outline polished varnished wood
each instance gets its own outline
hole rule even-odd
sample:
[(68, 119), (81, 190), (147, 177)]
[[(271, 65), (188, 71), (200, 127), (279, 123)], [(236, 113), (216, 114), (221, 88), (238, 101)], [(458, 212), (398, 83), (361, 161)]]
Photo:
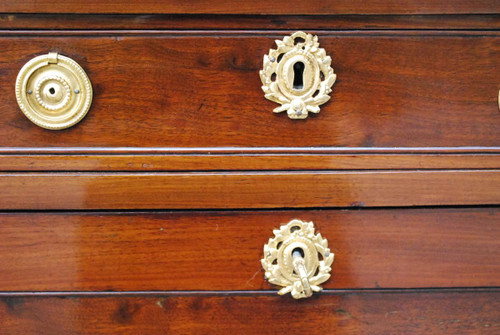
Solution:
[(133, 291), (156, 290), (265, 290), (273, 289), (265, 281), (260, 263), (264, 245), (271, 236), (274, 229), (294, 218), (313, 221), (317, 229), (328, 241), (335, 258), (331, 279), (322, 286), (329, 288), (391, 288), (500, 286), (500, 211), (496, 208), (421, 209), (260, 211), (228, 212), (107, 213), (62, 213), (58, 214), (26, 213), (0, 214), (0, 291)]
[[(500, 142), (500, 112), (498, 106), (498, 74), (500, 70), (500, 36), (497, 32), (471, 31), (442, 32), (390, 31), (318, 32), (321, 44), (333, 58), (333, 66), (339, 78), (332, 91), (332, 100), (322, 107), (321, 113), (300, 121), (290, 120), (285, 114), (273, 114), (272, 109), (277, 105), (264, 98), (258, 73), (262, 65), (262, 58), (274, 44), (274, 40), (290, 32), (237, 32), (233, 31), (201, 32), (177, 31), (55, 31), (35, 32), (3, 31), (0, 40), (0, 69), (3, 79), (0, 83), (0, 115), (0, 145), (6, 147), (220, 147), (418, 147), (497, 146)], [(33, 124), (19, 111), (14, 94), (13, 84), (21, 66), (33, 56), (54, 50), (73, 58), (85, 68), (94, 86), (94, 100), (91, 110), (84, 120), (74, 127), (63, 131), (48, 131)]]
[(36, 15), (16, 13), (12, 14), (0, 14), (0, 29), (87, 29), (91, 26), (95, 29), (308, 29), (362, 29), (366, 30), (381, 29), (441, 29), (445, 30), (456, 29), (483, 29), (487, 30), (500, 29), (500, 15), (496, 14), (486, 15), (363, 15), (324, 15), (318, 16), (290, 15), (161, 15), (143, 14), (139, 15), (115, 14), (104, 15), (100, 14), (71, 15), (41, 14)]
[(139, 4), (133, 0), (109, 0), (105, 1), (93, 0), (26, 0), (22, 1), (14, 0), (3, 0), (0, 4), (0, 12), (27, 13), (160, 13), (176, 13), (187, 14), (196, 13), (219, 14), (297, 14), (301, 15), (308, 14), (324, 15), (331, 14), (471, 14), (475, 13), (482, 14), (492, 13), (496, 14), (500, 12), (500, 4), (493, 0), (409, 0), (405, 1), (387, 0), (314, 0), (303, 1), (299, 0), (276, 0), (272, 1), (258, 0), (253, 1), (217, 0), (208, 1), (198, 0), (187, 1), (165, 0), (144, 0)]
[(451, 335), (474, 334), (495, 335), (500, 332), (499, 314), (500, 304), (500, 294), (496, 289), (491, 291), (447, 292), (433, 291), (421, 293), (408, 292), (323, 294), (300, 302), (269, 295), (247, 296), (236, 295), (228, 296), (170, 296), (166, 295), (115, 297), (24, 297), (0, 298), (0, 317), (2, 321), (2, 334), (9, 335), (23, 334), (27, 335), (80, 334), (98, 335), (113, 334), (252, 334), (273, 335), (282, 333), (305, 334), (373, 335), (390, 334), (447, 334)]
[[(282, 0), (270, 1), (77, 0), (0, 0), (0, 300), (0, 335), (63, 334), (398, 334), (500, 334), (500, 112), (498, 102), (500, 63), (500, 2), (495, 0)], [(338, 76), (330, 102), (322, 106), (321, 113), (298, 122), (270, 112), (278, 105), (264, 99), (258, 74), (264, 57), (276, 40), (298, 29), (318, 35)], [(26, 119), (17, 106), (13, 87), (19, 69), (32, 57), (52, 51), (71, 57), (84, 67), (93, 83), (94, 101), (88, 116), (75, 127), (62, 131), (43, 130)], [(274, 229), (294, 218), (313, 221), (335, 254), (332, 275), (322, 292), (300, 301), (276, 295), (277, 288), (266, 282), (260, 262), (264, 246)]]
[(368, 153), (334, 154), (306, 152), (306, 153), (246, 153), (220, 154), (207, 152), (203, 154), (144, 154), (84, 154), (76, 155), (72, 154), (18, 155), (0, 155), (0, 171), (198, 171), (227, 170), (357, 170), (390, 169), (440, 169), (494, 169), (500, 167), (500, 150), (499, 153), (444, 153), (440, 154), (380, 153)]
[(63, 210), (78, 209), (178, 209), (201, 208), (272, 208), (404, 206), (461, 205), (500, 204), (500, 170), (431, 170), (423, 171), (408, 170), (404, 171), (349, 171), (243, 172), (169, 173), (165, 172), (149, 173), (34, 173), (0, 173), (0, 209), (30, 210), (55, 209)]

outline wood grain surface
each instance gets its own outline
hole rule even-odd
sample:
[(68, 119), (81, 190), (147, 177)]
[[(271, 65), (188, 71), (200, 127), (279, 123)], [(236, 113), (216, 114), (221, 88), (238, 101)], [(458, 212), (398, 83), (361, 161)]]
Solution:
[[(500, 139), (499, 80), (500, 68), (500, 2), (488, 0), (313, 0), (237, 1), (107, 0), (0, 0), (0, 284), (0, 335), (131, 334), (451, 334), (500, 334)], [(276, 104), (264, 99), (259, 76), (263, 55), (275, 46), (274, 41), (298, 29), (317, 34), (338, 76), (330, 102), (322, 106), (321, 113), (299, 122), (271, 113)], [(95, 98), (88, 116), (74, 128), (49, 132), (34, 125), (18, 110), (13, 87), (19, 70), (31, 57), (55, 51), (74, 59), (89, 73)], [(332, 274), (323, 292), (301, 302), (274, 294), (278, 288), (266, 283), (260, 262), (264, 246), (275, 228), (295, 218), (314, 222), (335, 255)]]
[(95, 173), (86, 172), (74, 173), (0, 173), (0, 209), (26, 210), (117, 209), (179, 209), (202, 208), (275, 208), (416, 206), (500, 204), (500, 170), (406, 170), (402, 171), (293, 171), (220, 172), (190, 173), (186, 172), (128, 173), (123, 172)]
[(221, 154), (209, 153), (203, 154), (113, 154), (48, 154), (0, 155), (0, 171), (200, 171), (223, 170), (361, 170), (388, 169), (491, 169), (500, 168), (500, 153), (453, 153), (417, 154), (403, 153), (399, 154), (381, 153), (319, 154), (310, 153), (265, 153), (255, 154), (249, 153)]
[(93, 0), (26, 0), (22, 1), (14, 0), (3, 0), (0, 5), (0, 12), (27, 13), (194, 13), (223, 14), (227, 13), (248, 14), (439, 14), (443, 13), (452, 14), (491, 13), (496, 14), (500, 12), (500, 5), (497, 1), (485, 0), (412, 0), (405, 1), (391, 0), (312, 0), (305, 1), (295, 0), (276, 0), (272, 1), (256, 0), (251, 2), (238, 0), (214, 0), (210, 1), (198, 0), (185, 1), (165, 0), (144, 0), (139, 3), (132, 0), (109, 0), (105, 1)]
[[(290, 147), (427, 147), (498, 146), (500, 142), (500, 113), (498, 105), (500, 62), (500, 33), (483, 31), (427, 32), (403, 31), (368, 31), (319, 32), (319, 41), (331, 57), (338, 79), (333, 88), (332, 100), (322, 107), (321, 113), (304, 120), (291, 120), (284, 114), (271, 113), (276, 104), (264, 98), (258, 73), (262, 66), (262, 56), (275, 46), (274, 41), (290, 32), (226, 32), (150, 31), (121, 32), (113, 31), (28, 31), (2, 31), (0, 41), (0, 70), (3, 79), (0, 83), (0, 115), (0, 146), (7, 147)], [(88, 72), (94, 88), (94, 100), (90, 111), (83, 121), (74, 127), (63, 131), (49, 131), (32, 124), (18, 109), (13, 88), (18, 71), (30, 58), (50, 51), (57, 51), (76, 60)]]
[(188, 290), (268, 290), (275, 289), (265, 282), (260, 260), (263, 256), (263, 246), (273, 235), (273, 230), (295, 218), (314, 222), (317, 230), (328, 240), (331, 251), (335, 253), (332, 278), (323, 285), (327, 288), (396, 288), (500, 286), (500, 211), (496, 208), (451, 208), (451, 209), (329, 210), (213, 212), (117, 213), (0, 213), (0, 291), (107, 291)]
[(77, 14), (69, 15), (47, 14), (30, 14), (14, 13), (8, 14), (2, 13), (0, 17), (0, 29), (87, 29), (91, 27), (95, 29), (298, 29), (389, 29), (482, 29), (489, 30), (500, 29), (500, 14), (480, 15), (381, 15), (240, 15), (175, 15), (141, 14), (137, 15), (127, 14)]
[(297, 334), (381, 335), (386, 334), (447, 334), (451, 335), (474, 334), (495, 335), (500, 332), (499, 314), (500, 304), (500, 295), (499, 291), (483, 292), (437, 292), (418, 293), (368, 293), (324, 294), (302, 301), (294, 301), (289, 297), (267, 296), (170, 296), (92, 297), (0, 298), (0, 317), (2, 321), (2, 335), (18, 335), (89, 334), (93, 335), (116, 334), (250, 334), (273, 335), (282, 333)]

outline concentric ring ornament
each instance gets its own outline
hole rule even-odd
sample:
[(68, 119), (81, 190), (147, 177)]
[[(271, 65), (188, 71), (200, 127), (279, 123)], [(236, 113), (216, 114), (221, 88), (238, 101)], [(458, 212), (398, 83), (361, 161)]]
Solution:
[(52, 52), (47, 54), (35, 57), (25, 64), (18, 74), (15, 89), (17, 102), (21, 110), (34, 124), (47, 129), (56, 130), (63, 129), (73, 126), (85, 117), (91, 105), (93, 94), (91, 83), (87, 75), (80, 65), (70, 58)]
[(260, 72), (260, 77), (263, 84), (262, 88), (266, 98), (281, 105), (273, 110), (276, 114), (285, 111), (291, 119), (306, 119), (309, 113), (320, 113), (320, 106), (330, 99), (331, 88), (336, 80), (336, 75), (331, 66), (331, 57), (327, 56), (325, 50), (319, 47), (318, 37), (299, 31), (281, 40), (276, 40), (277, 49), (270, 49), (269, 53), (264, 56), (263, 68)]

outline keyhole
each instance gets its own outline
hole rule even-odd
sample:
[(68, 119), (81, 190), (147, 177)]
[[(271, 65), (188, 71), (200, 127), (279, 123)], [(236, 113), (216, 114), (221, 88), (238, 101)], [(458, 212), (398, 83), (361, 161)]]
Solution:
[(304, 258), (305, 255), (303, 249), (301, 248), (296, 248), (294, 249), (293, 249), (292, 253), (292, 257), (300, 257)]
[(302, 90), (303, 88), (303, 75), (305, 67), (304, 63), (300, 62), (298, 62), (293, 65), (294, 75), (293, 85), (293, 89), (298, 90)]
[(55, 94), (55, 89), (52, 87), (49, 88), (49, 93), (53, 95)]

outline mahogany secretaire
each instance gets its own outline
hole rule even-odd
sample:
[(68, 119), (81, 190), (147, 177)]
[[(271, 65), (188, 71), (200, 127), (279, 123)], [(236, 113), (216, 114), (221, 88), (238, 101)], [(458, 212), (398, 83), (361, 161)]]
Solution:
[(0, 0), (0, 335), (119, 334), (385, 334), (500, 334), (500, 1), (496, 0), (239, 0), (185, 1), (163, 0)]

